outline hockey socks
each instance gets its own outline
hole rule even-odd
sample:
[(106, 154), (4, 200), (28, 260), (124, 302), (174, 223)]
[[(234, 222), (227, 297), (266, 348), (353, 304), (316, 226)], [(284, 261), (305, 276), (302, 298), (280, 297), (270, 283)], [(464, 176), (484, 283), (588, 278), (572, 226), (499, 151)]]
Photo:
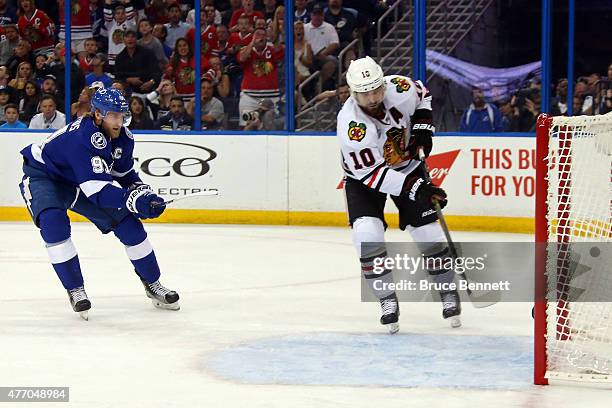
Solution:
[(147, 237), (147, 235), (141, 222), (135, 216), (129, 215), (121, 221), (114, 231), (115, 234), (124, 245), (128, 256), (139, 276), (147, 282), (150, 283), (156, 282), (160, 276), (160, 270), (152, 246)]
[(70, 224), (66, 211), (56, 208), (52, 208), (42, 211), (38, 217), (38, 225), (40, 229), (40, 233), (45, 243), (49, 258), (56, 273), (65, 289), (68, 290), (83, 286), (83, 279), (76, 249), (70, 237), (71, 233)]

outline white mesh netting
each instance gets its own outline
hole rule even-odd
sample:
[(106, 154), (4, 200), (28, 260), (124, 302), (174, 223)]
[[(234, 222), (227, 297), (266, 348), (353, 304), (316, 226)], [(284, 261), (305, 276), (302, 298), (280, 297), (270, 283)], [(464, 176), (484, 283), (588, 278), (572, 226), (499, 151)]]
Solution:
[(603, 116), (554, 117), (550, 133), (547, 162), (549, 187), (547, 196), (548, 252), (546, 269), (548, 290), (547, 301), (547, 377), (594, 381), (612, 381), (612, 277), (609, 247), (612, 237), (612, 113)]

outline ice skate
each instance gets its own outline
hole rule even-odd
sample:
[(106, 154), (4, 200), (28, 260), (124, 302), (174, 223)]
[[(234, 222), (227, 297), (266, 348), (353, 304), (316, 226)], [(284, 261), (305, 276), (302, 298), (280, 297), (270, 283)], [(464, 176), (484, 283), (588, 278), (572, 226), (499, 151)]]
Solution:
[(72, 308), (75, 312), (79, 313), (80, 317), (87, 321), (88, 319), (88, 311), (91, 307), (91, 304), (88, 298), (83, 286), (81, 286), (67, 291)]
[(382, 311), (382, 315), (380, 319), (381, 324), (385, 325), (388, 329), (390, 334), (396, 334), (399, 330), (399, 305), (396, 294), (394, 293), (380, 300)]
[(146, 294), (152, 301), (153, 305), (157, 308), (168, 310), (179, 310), (180, 306), (178, 302), (179, 296), (177, 292), (170, 290), (162, 285), (158, 280), (150, 284), (145, 281), (141, 279), (142, 284), (145, 288)]
[(443, 319), (449, 319), (451, 327), (456, 328), (461, 326), (460, 313), (461, 315), (461, 303), (459, 293), (455, 290), (456, 291), (442, 292), (441, 291), (440, 295), (443, 307)]

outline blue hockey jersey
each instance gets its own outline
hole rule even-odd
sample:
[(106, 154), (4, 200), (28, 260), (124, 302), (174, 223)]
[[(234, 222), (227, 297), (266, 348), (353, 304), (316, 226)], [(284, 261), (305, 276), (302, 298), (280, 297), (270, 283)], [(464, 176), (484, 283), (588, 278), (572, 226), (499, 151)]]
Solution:
[[(104, 207), (121, 207), (125, 188), (140, 180), (138, 175), (133, 169), (134, 162), (133, 158), (134, 140), (130, 130), (123, 126), (118, 139), (111, 139), (105, 136), (101, 128), (96, 125), (91, 117), (81, 117), (53, 133), (41, 145), (33, 144), (23, 149), (21, 153), (30, 163), (42, 169), (54, 180), (77, 187), (93, 202)], [(122, 188), (112, 183), (116, 180)], [(101, 193), (105, 189), (104, 198)]]

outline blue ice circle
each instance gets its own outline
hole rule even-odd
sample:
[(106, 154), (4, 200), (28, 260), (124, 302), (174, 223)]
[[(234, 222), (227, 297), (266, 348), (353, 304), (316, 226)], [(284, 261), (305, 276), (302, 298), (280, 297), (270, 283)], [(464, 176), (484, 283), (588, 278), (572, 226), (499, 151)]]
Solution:
[(522, 336), (483, 336), (461, 335), (401, 334), (393, 335), (379, 334), (316, 333), (267, 338), (227, 348), (215, 354), (208, 360), (207, 365), (215, 374), (228, 380), (257, 384), (374, 386), (387, 387), (439, 387), (493, 389), (515, 389), (531, 385), (533, 353), (532, 338)]

